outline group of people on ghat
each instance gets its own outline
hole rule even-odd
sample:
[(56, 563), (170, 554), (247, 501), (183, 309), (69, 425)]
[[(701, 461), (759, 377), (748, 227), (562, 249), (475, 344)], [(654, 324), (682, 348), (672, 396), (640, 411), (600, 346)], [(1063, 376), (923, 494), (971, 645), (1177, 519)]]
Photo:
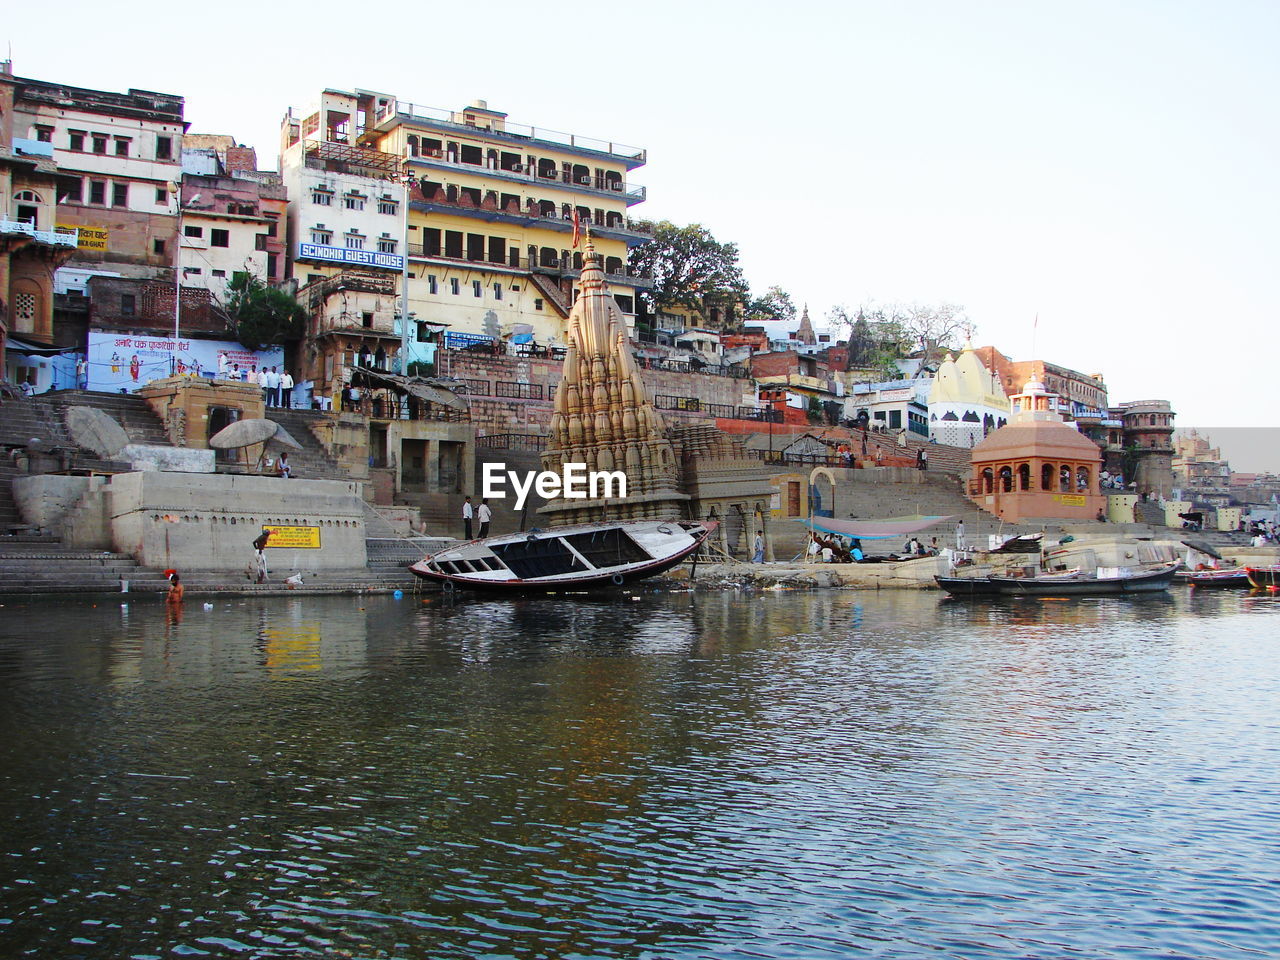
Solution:
[(282, 366), (278, 372), (275, 366), (265, 367), (260, 371), (254, 363), (242, 369), (238, 363), (231, 363), (225, 351), (218, 354), (218, 378), (235, 382), (252, 383), (261, 387), (264, 393), (266, 406), (292, 408), (292, 398), (295, 382), (288, 370)]

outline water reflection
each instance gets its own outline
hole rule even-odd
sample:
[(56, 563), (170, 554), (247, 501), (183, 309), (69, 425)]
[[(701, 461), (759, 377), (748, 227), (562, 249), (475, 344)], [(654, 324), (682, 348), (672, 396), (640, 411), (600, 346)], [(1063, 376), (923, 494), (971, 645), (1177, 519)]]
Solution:
[[(452, 957), (953, 956), (1241, 956), (1264, 950), (1278, 915), (1267, 879), (1280, 865), (1270, 730), (1280, 721), (1273, 641), (1277, 604), (1233, 594), (978, 604), (941, 602), (934, 593), (766, 592), (527, 600), (346, 598), (191, 601), (180, 623), (149, 601), (10, 605), (0, 646), (0, 810), (9, 826), (0, 837), (0, 931), (14, 955), (93, 956), (227, 955)], [(1239, 869), (1239, 849), (1252, 850), (1249, 871)]]

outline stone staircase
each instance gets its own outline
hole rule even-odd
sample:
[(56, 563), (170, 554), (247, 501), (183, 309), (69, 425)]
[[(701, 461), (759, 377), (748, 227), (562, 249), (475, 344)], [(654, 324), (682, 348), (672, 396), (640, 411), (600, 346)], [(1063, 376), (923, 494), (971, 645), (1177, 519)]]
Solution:
[(60, 423), (65, 422), (65, 413), (68, 408), (76, 406), (89, 406), (108, 414), (123, 427), (131, 443), (148, 445), (171, 446), (164, 423), (152, 410), (143, 398), (132, 395), (106, 392), (78, 390), (63, 390), (43, 394), (34, 398), (34, 402), (46, 408), (51, 416), (56, 417)]
[(128, 581), (131, 589), (167, 589), (168, 585), (162, 571), (142, 567), (128, 555), (118, 553), (69, 549), (53, 542), (2, 541), (0, 545), (0, 595), (9, 596), (72, 593), (121, 593), (122, 581)]
[(321, 421), (325, 415), (322, 411), (300, 410), (280, 408), (268, 408), (265, 413), (266, 418), (278, 423), (296, 440), (302, 445), (303, 449), (287, 451), (294, 477), (309, 479), (349, 480), (350, 478), (340, 465), (330, 456), (312, 429), (312, 425)]

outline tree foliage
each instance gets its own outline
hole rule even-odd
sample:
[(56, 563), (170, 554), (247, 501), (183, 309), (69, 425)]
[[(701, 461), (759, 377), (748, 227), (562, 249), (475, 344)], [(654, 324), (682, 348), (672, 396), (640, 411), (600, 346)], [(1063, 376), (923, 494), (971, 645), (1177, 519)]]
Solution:
[(228, 285), (227, 314), (230, 331), (242, 345), (251, 350), (257, 350), (269, 345), (276, 345), (300, 339), (305, 335), (307, 312), (287, 291), (270, 286), (248, 272), (237, 272)]
[(750, 300), (746, 310), (746, 319), (751, 320), (794, 320), (797, 315), (797, 309), (791, 295), (779, 286), (775, 285), (770, 287), (761, 295)]
[(853, 365), (877, 369), (893, 378), (899, 376), (894, 361), (918, 353), (924, 363), (931, 366), (939, 363), (947, 352), (959, 350), (977, 328), (963, 312), (963, 306), (946, 303), (931, 305), (890, 303), (882, 305), (867, 303), (850, 310), (842, 305), (834, 306), (828, 314), (831, 325), (850, 346), (850, 358)]
[(696, 224), (680, 227), (666, 220), (654, 225), (653, 240), (632, 251), (629, 260), (640, 276), (652, 280), (655, 285), (649, 296), (658, 309), (682, 306), (709, 316), (712, 307), (722, 306), (730, 309), (748, 297), (748, 287), (738, 262), (738, 249), (735, 243), (721, 243), (703, 226)]

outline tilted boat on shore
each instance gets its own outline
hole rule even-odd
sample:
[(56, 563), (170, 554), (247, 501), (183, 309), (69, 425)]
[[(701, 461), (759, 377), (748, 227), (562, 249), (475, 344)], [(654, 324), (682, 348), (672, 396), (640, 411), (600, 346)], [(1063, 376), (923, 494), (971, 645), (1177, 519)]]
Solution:
[(1156, 592), (1169, 589), (1176, 567), (1169, 565), (1153, 570), (1141, 570), (1134, 572), (1119, 572), (1114, 575), (1087, 574), (1078, 572), (1021, 577), (999, 576), (968, 578), (954, 578), (934, 577), (940, 587), (955, 597), (988, 596), (1098, 596)]
[(460, 588), (515, 592), (540, 592), (605, 588), (647, 578), (675, 566), (694, 552), (719, 524), (714, 521), (651, 521), (585, 524), (510, 534), (454, 545), (430, 555), (410, 567), (411, 572), (424, 579), (439, 582), (447, 589)]

